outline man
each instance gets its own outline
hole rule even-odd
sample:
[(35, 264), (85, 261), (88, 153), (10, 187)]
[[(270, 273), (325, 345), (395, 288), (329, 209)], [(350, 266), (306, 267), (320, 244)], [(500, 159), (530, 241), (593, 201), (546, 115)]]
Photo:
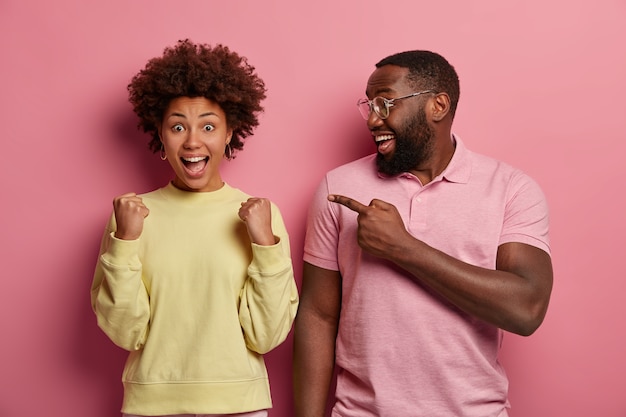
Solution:
[(377, 153), (330, 171), (320, 185), (310, 211), (305, 244), (301, 301), (295, 324), (294, 381), (296, 417), (323, 417), (335, 364), (337, 368), (336, 400), (332, 417), (458, 417), (507, 417), (507, 378), (497, 358), (504, 331), (530, 336), (544, 320), (552, 287), (552, 267), (549, 253), (547, 204), (541, 190), (532, 179), (511, 166), (471, 152), (451, 130), (459, 96), (459, 79), (453, 67), (440, 55), (427, 51), (410, 51), (392, 55), (379, 62), (367, 82), (367, 98), (357, 102), (377, 145)]

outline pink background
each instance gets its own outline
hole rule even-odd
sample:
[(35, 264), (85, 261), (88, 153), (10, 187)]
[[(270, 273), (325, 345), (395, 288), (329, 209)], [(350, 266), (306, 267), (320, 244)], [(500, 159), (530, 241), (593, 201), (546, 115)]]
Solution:
[[(128, 191), (145, 192), (164, 184), (170, 176), (167, 165), (147, 151), (147, 138), (135, 129), (136, 121), (127, 102), (126, 84), (145, 62), (179, 39), (225, 44), (249, 58), (270, 89), (260, 127), (235, 161), (224, 165), (224, 176), (231, 184), (253, 194), (270, 197), (280, 206), (292, 238), (294, 264), (300, 281), (304, 218), (313, 189), (327, 169), (374, 151), (355, 105), (378, 58), (406, 49), (432, 49), (445, 55), (460, 73), (462, 93), (454, 129), (471, 149), (497, 157), (524, 169), (542, 185), (551, 206), (555, 287), (545, 323), (530, 339), (506, 335), (502, 359), (508, 368), (513, 417), (626, 417), (624, 330), (626, 314), (624, 187), (626, 64), (626, 2), (622, 0), (554, 0), (443, 2), (349, 0), (295, 1), (136, 1), (4, 0), (0, 2), (0, 127), (2, 134), (0, 177), (2, 196), (0, 310), (0, 417), (45, 416), (116, 417), (121, 401), (120, 375), (125, 355), (99, 331), (89, 305), (89, 288), (100, 237), (114, 196)], [(290, 366), (292, 339), (267, 356), (275, 406), (271, 416), (288, 417), (291, 413)]]

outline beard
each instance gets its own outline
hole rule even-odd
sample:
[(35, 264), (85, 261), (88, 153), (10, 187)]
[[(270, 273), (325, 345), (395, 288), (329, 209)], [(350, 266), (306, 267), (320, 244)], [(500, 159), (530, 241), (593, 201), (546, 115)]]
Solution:
[(426, 119), (425, 111), (422, 107), (420, 111), (403, 126), (396, 130), (395, 149), (393, 153), (387, 157), (379, 153), (377, 156), (376, 161), (379, 172), (391, 176), (410, 171), (416, 168), (431, 157), (434, 145), (434, 134)]

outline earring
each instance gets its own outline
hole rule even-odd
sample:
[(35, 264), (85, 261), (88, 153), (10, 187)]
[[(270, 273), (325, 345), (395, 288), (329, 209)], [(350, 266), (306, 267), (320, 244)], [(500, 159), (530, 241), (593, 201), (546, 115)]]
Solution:
[(161, 147), (160, 154), (160, 159), (164, 161), (167, 159), (167, 156), (164, 150), (163, 144)]
[(228, 144), (227, 142), (226, 146), (224, 156), (225, 154), (226, 159), (231, 160), (233, 156), (233, 152), (231, 147), (229, 142)]

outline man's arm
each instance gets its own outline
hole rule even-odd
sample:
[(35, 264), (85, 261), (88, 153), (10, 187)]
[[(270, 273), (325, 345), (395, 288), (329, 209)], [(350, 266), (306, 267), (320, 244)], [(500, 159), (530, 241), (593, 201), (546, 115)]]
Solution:
[(366, 251), (376, 256), (390, 260), (409, 272), (416, 280), (431, 288), (465, 312), (505, 330), (522, 335), (530, 335), (537, 329), (545, 317), (552, 287), (553, 276), (550, 256), (544, 250), (522, 243), (504, 243), (498, 249), (495, 270), (470, 265), (433, 248), (409, 234), (395, 206), (380, 200), (373, 200), (368, 207), (345, 196), (329, 196), (330, 200), (343, 205), (358, 213), (358, 244)]
[(389, 259), (411, 273), (415, 278), (433, 289), (465, 312), (510, 332), (525, 336), (532, 334), (543, 321), (547, 309), (552, 286), (552, 269), (550, 256), (541, 249), (522, 243), (505, 243), (498, 248), (496, 270), (481, 268), (460, 261), (413, 238), (413, 243), (408, 243), (404, 252), (399, 252)]
[(341, 278), (339, 272), (317, 267), (305, 262), (304, 264), (302, 285), (299, 308), (296, 316), (294, 330), (294, 349), (293, 378), (295, 413), (295, 417), (323, 417), (326, 408), (329, 390), (334, 370), (335, 348), (341, 301)]

